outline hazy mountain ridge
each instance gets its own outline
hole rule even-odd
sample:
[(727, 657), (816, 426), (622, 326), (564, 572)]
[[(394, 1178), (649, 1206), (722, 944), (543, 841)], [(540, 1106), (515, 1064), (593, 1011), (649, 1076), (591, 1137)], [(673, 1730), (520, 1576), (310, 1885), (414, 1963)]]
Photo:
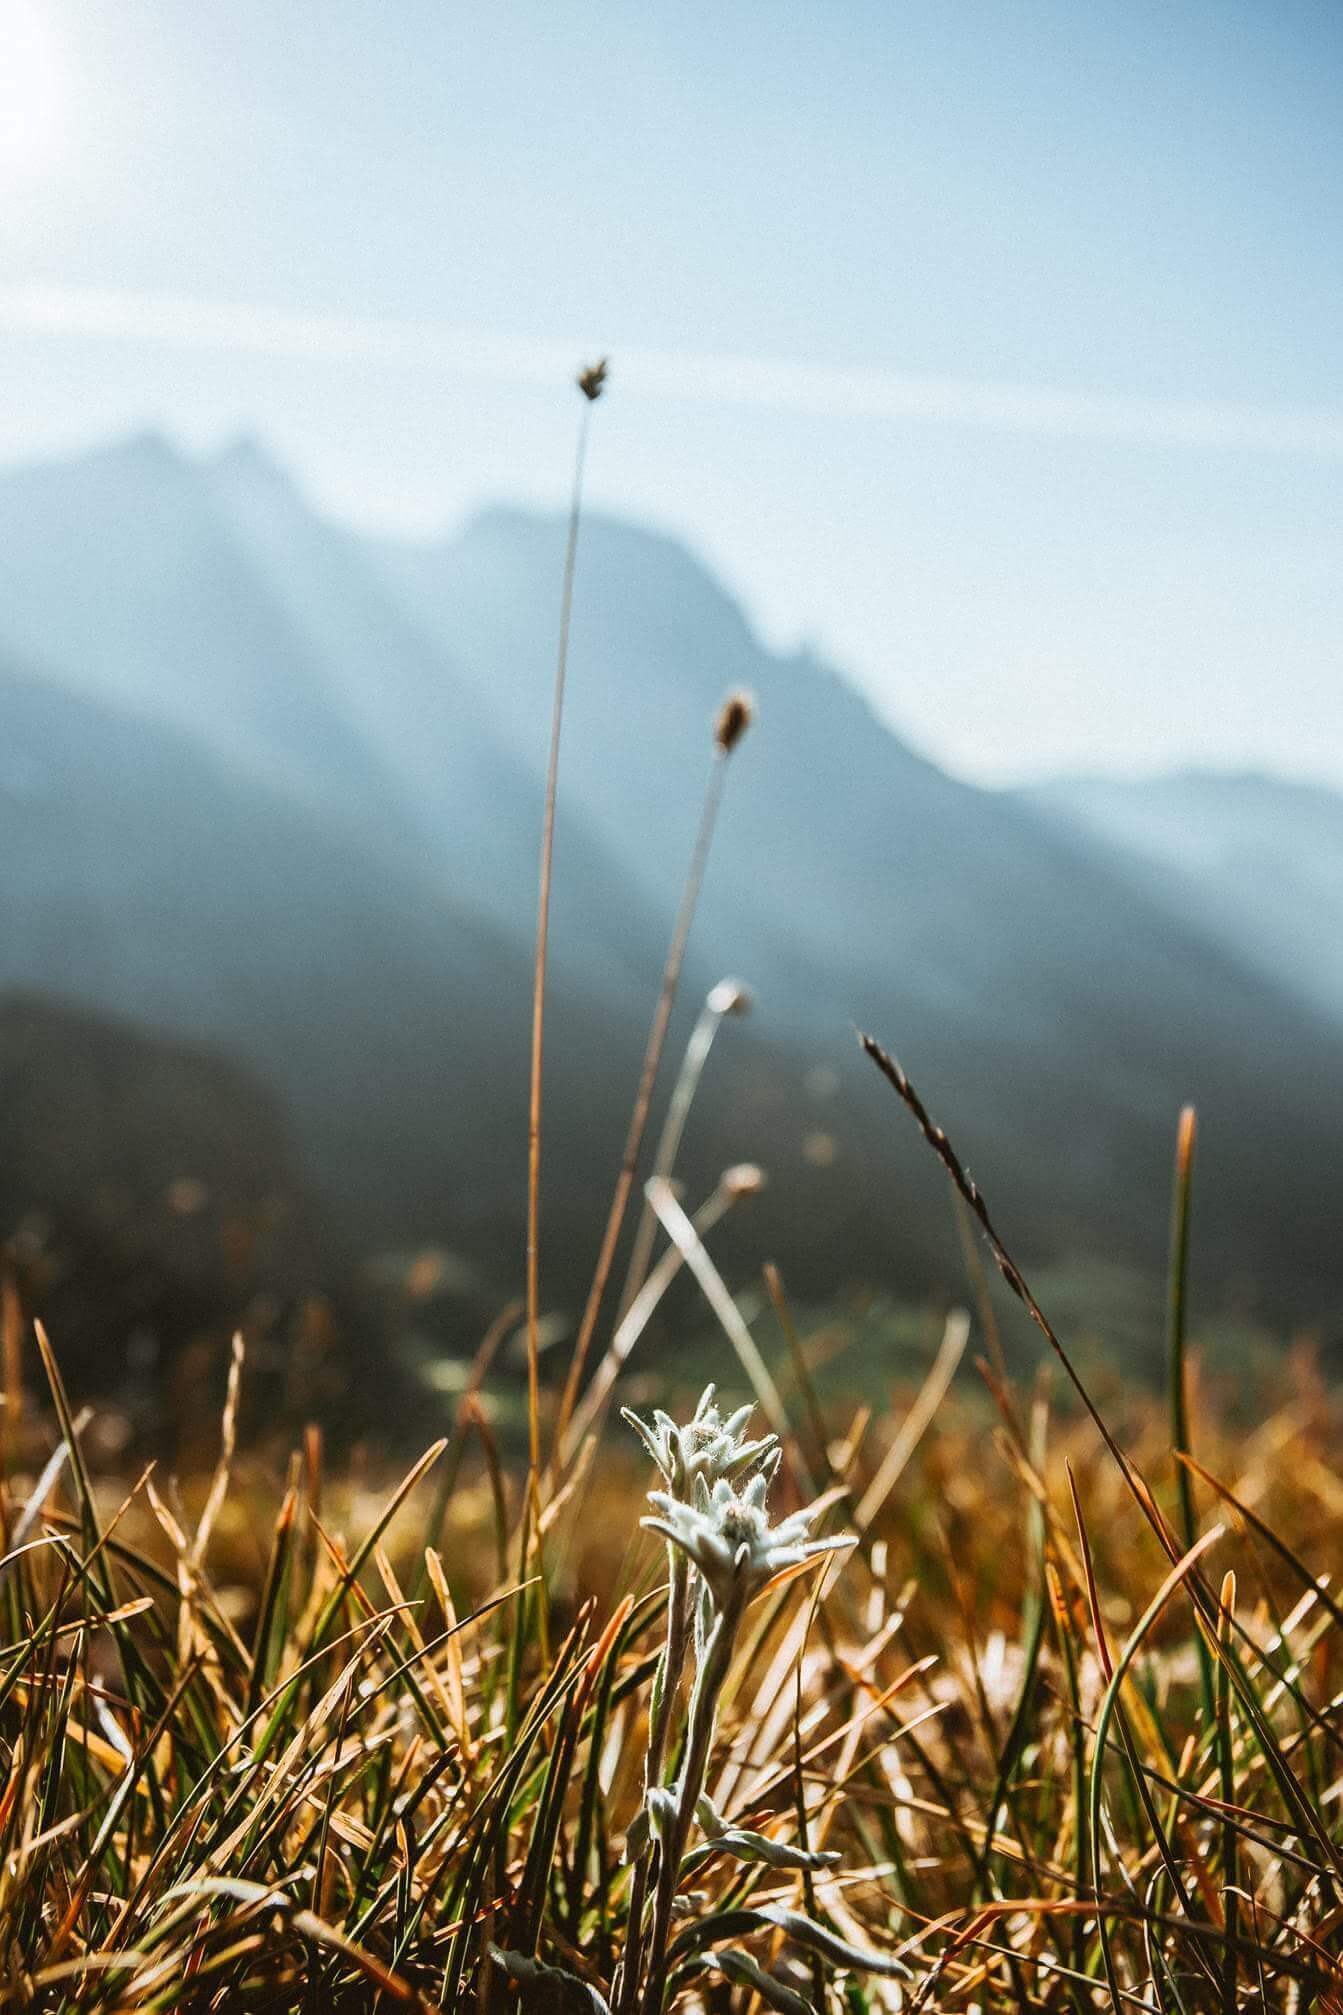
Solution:
[(6, 862), (0, 976), (7, 984), (42, 987), (156, 1027), (178, 1030), (249, 1055), (287, 1092), (336, 1175), (352, 1159), (364, 1171), (366, 1196), (380, 1193), (382, 1164), (402, 1156), (413, 1167), (425, 1143), (413, 1102), (388, 1112), (370, 1134), (339, 1087), (356, 1085), (392, 1037), (424, 1067), (449, 1035), (481, 1070), (487, 1051), (476, 999), (512, 996), (525, 974), (522, 963), (471, 919), (452, 916), (427, 884), (399, 879), (311, 811), (239, 772), (177, 730), (139, 721), (40, 679), (1, 673), (0, 706), (5, 752), (0, 808)]
[(302, 802), (348, 805), (392, 828), (400, 814), (388, 779), (380, 775), (353, 723), (332, 706), (326, 673), (248, 563), (196, 467), (160, 436), (146, 433), (67, 463), (16, 468), (0, 477), (0, 649), (11, 663), (40, 668), (73, 689), (136, 715), (183, 729), (203, 746)]
[[(529, 944), (533, 928), (542, 789), (532, 751), (548, 745), (549, 705), (538, 705), (509, 735), (502, 734), (454, 660), (394, 597), (359, 539), (312, 514), (288, 477), (254, 444), (240, 441), (201, 468), (213, 508), (304, 647), (323, 668), (327, 691), (377, 771), (391, 781), (414, 837), (420, 870), (442, 877), (450, 899)], [(591, 986), (628, 990), (660, 955), (660, 936), (620, 860), (591, 833), (582, 805), (564, 805), (562, 839), (571, 873), (557, 884), (553, 900), (557, 942), (581, 936), (583, 969)]]
[[(1251, 1180), (1230, 1115), (1254, 1119), (1253, 1154), (1285, 1166), (1298, 1118), (1323, 1162), (1339, 1145), (1316, 1103), (1309, 1072), (1332, 1066), (1336, 1039), (1313, 1008), (1245, 962), (1221, 934), (1104, 850), (1082, 842), (1028, 802), (953, 780), (898, 740), (843, 677), (806, 654), (772, 655), (706, 572), (668, 539), (594, 516), (584, 521), (564, 750), (566, 783), (644, 886), (668, 903), (688, 850), (707, 757), (706, 719), (727, 683), (755, 689), (761, 716), (732, 773), (696, 941), (761, 986), (764, 1018), (835, 1063), (854, 1020), (875, 1026), (899, 1048), (982, 1171), (1001, 1169), (1017, 1209), (1046, 1239), (1073, 1236), (1080, 1217), (1123, 1246), (1152, 1239), (1151, 1182), (1164, 1180), (1165, 1137), (1184, 1098), (1198, 1097), (1227, 1132), (1206, 1218), (1217, 1224), (1219, 1178), (1236, 1212)], [(544, 680), (564, 522), (493, 509), (440, 547), (379, 549), (384, 568), (509, 725), (528, 705), (525, 678)], [(870, 1089), (846, 1065), (846, 1122), (859, 1131), (871, 1124)], [(1281, 1050), (1275, 1102), (1254, 1086), (1255, 1058), (1268, 1040)]]
[[(754, 688), (761, 713), (733, 761), (686, 980), (686, 1015), (708, 979), (733, 970), (760, 990), (759, 1020), (719, 1060), (687, 1145), (692, 1189), (730, 1158), (757, 1153), (777, 1176), (753, 1233), (819, 1283), (886, 1269), (912, 1287), (946, 1278), (947, 1224), (940, 1179), (851, 1041), (858, 1020), (896, 1047), (1028, 1249), (1154, 1260), (1162, 1243), (1171, 1130), (1181, 1101), (1200, 1101), (1209, 1148), (1200, 1180), (1201, 1251), (1210, 1272), (1333, 1295), (1318, 1198), (1343, 1136), (1317, 1091), (1343, 1067), (1343, 1030), (1170, 882), (1045, 804), (957, 782), (903, 744), (839, 674), (807, 654), (771, 654), (722, 587), (676, 542), (593, 515), (583, 527), (561, 771), (548, 1103), (552, 1233), (574, 1270), (589, 1262), (595, 1197), (608, 1177), (710, 764), (713, 713), (729, 686)], [(434, 547), (376, 545), (324, 523), (262, 453), (245, 446), (200, 463), (143, 440), (52, 468), (0, 477), (0, 644), (24, 670), (0, 678), (0, 817), (8, 850), (0, 981), (42, 986), (240, 1049), (290, 1096), (321, 1180), (373, 1198), (377, 1215), (516, 1249), (535, 868), (563, 537), (561, 520), (498, 509)], [(1258, 1205), (1265, 1180), (1282, 1186), (1271, 1223)]]
[(1033, 806), (1092, 835), (1155, 881), (1169, 902), (1200, 918), (1240, 954), (1314, 1001), (1330, 1018), (1343, 1019), (1343, 796), (1324, 785), (1289, 780), (1253, 771), (1230, 773), (1189, 770), (1170, 776), (1141, 780), (1083, 777), (1057, 779), (1024, 795)]
[[(237, 770), (178, 730), (123, 714), (53, 682), (0, 669), (0, 988), (36, 992), (243, 1057), (290, 1105), (309, 1181), (333, 1201), (355, 1247), (431, 1239), (465, 1253), (506, 1292), (520, 1257), (531, 971), (529, 948), (449, 903), (437, 878), (361, 851), (346, 829)], [(555, 1293), (572, 1294), (594, 1255), (593, 1199), (611, 1180), (656, 983), (656, 962), (622, 995), (595, 983), (569, 945), (557, 943), (552, 971), (546, 1110), (546, 1245)], [(705, 1188), (724, 1165), (756, 1150), (779, 1163), (802, 1130), (779, 1091), (803, 1076), (797, 1060), (758, 1057), (749, 1026), (725, 1041), (731, 1072), (717, 1065), (686, 1164)], [(823, 1265), (827, 1226), (870, 1268), (880, 1258), (879, 1215), (863, 1195), (846, 1198), (800, 1167), (796, 1185), (768, 1192), (754, 1213), (762, 1228), (807, 1204), (793, 1240), (802, 1272)], [(0, 1114), (0, 1152), (14, 1159), (13, 1111)]]

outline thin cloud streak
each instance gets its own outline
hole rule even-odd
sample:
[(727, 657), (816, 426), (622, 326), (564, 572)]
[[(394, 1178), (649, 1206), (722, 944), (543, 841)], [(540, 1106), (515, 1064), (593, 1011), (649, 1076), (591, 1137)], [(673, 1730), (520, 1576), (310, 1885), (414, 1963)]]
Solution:
[[(841, 420), (935, 423), (1088, 440), (1343, 459), (1343, 411), (1282, 409), (1231, 403), (1175, 400), (987, 382), (874, 369), (769, 362), (743, 357), (634, 347), (619, 349), (613, 364), (622, 390), (651, 399), (735, 404)], [(151, 344), (189, 350), (430, 372), (512, 384), (556, 385), (600, 345), (532, 339), (419, 321), (294, 313), (262, 307), (120, 291), (28, 286), (0, 290), (0, 326), (12, 333)]]

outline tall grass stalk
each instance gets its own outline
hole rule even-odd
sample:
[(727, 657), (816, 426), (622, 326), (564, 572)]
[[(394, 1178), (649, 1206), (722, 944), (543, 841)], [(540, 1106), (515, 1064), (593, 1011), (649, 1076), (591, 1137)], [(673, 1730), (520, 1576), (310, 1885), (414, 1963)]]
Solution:
[[(1188, 1283), (1193, 1165), (1197, 1130), (1195, 1107), (1183, 1106), (1178, 1122), (1170, 1212), (1167, 1305), (1167, 1338), (1172, 1437), (1181, 1532), (1185, 1549), (1192, 1548), (1197, 1534), (1191, 1470), (1187, 1459), (1192, 1455), (1187, 1350)], [(1202, 1635), (1197, 1644), (1206, 1713), (1211, 1724), (1214, 1717), (1215, 1688), (1213, 1655)]]
[[(672, 1281), (686, 1262), (681, 1248), (670, 1242), (616, 1327), (609, 1344), (567, 1424), (564, 1439), (558, 1444), (561, 1467), (566, 1466), (587, 1435), (600, 1429), (621, 1371)], [(701, 1241), (741, 1199), (756, 1193), (762, 1182), (761, 1172), (748, 1163), (728, 1168), (690, 1221)]]
[(1186, 1463), (1178, 1459), (1191, 1454), (1187, 1357), (1186, 1353), (1190, 1212), (1196, 1128), (1195, 1108), (1187, 1105), (1182, 1109), (1178, 1126), (1171, 1203), (1168, 1284), (1168, 1363), (1173, 1448), (1177, 1457), (1176, 1468), (1182, 1532), (1186, 1547), (1192, 1546), (1195, 1534), (1195, 1517), (1190, 1474)]
[(705, 1247), (702, 1238), (665, 1181), (654, 1177), (648, 1184), (649, 1200), (673, 1245), (679, 1250), (733, 1347), (763, 1413), (773, 1431), (782, 1438), (789, 1433), (787, 1415), (776, 1382), (748, 1326)]
[[(671, 1181), (689, 1114), (716, 1036), (726, 1017), (748, 1014), (752, 1002), (748, 990), (735, 980), (725, 978), (711, 988), (696, 1020), (673, 1086), (652, 1161), (652, 1178)], [(639, 1293), (646, 1277), (656, 1231), (655, 1214), (645, 1195), (618, 1305), (617, 1323), (621, 1323)]]
[(579, 420), (561, 592), (560, 618), (540, 852), (529, 1076), (526, 1271), (526, 1329), (530, 1468), (535, 1476), (540, 1467), (539, 1392), (539, 1247), (544, 1027), (555, 819), (559, 762), (583, 488), (591, 412), (604, 387), (607, 366), (604, 360), (579, 372), (576, 382), (583, 399)]
[(576, 1403), (635, 1177), (654, 1089), (692, 925), (704, 879), (730, 758), (750, 723), (754, 707), (746, 694), (733, 694), (723, 704), (714, 727), (712, 755), (692, 853), (666, 957), (657, 1002), (650, 1027), (623, 1150), (594, 1271), (562, 1395), (555, 1435), (555, 1452), (563, 1445), (567, 1425)]

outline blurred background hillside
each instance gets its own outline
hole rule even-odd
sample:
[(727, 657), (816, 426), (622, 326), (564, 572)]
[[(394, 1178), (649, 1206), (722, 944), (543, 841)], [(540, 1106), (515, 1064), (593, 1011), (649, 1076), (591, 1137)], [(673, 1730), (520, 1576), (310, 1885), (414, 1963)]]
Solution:
[[(811, 23), (757, 8), (652, 7), (627, 16), (510, 3), (469, 19), (418, 1), (374, 20), (364, 9), (5, 0), (0, 33), (0, 1235), (25, 1305), (46, 1314), (75, 1385), (118, 1395), (133, 1434), (219, 1375), (227, 1329), (242, 1321), (277, 1407), (410, 1426), (520, 1283), (535, 878), (580, 360), (611, 350), (611, 393), (595, 411), (561, 766), (546, 1102), (544, 1287), (555, 1341), (570, 1334), (594, 1255), (726, 690), (752, 691), (760, 713), (733, 764), (671, 1038), (673, 1065), (710, 986), (732, 974), (754, 998), (715, 1046), (679, 1170), (695, 1203), (731, 1162), (759, 1161), (770, 1181), (713, 1239), (747, 1306), (771, 1257), (802, 1303), (855, 1324), (850, 1378), (881, 1378), (903, 1330), (965, 1291), (964, 1258), (941, 1178), (856, 1051), (855, 1024), (896, 1049), (1026, 1256), (1127, 1371), (1156, 1360), (1171, 1144), (1181, 1104), (1200, 1109), (1195, 1310), (1228, 1333), (1343, 1332), (1334, 1189), (1343, 1153), (1343, 570), (1339, 566), (1339, 280), (1318, 228), (1340, 196), (1343, 33), (1331, 8), (837, 7)], [(664, 1320), (693, 1334), (701, 1306), (679, 1285)]]

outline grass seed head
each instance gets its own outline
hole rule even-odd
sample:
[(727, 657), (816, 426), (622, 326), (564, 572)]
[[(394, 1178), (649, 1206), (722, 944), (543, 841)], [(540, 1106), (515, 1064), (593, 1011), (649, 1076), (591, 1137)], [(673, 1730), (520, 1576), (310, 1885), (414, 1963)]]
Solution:
[(601, 395), (605, 387), (608, 371), (608, 358), (602, 357), (594, 363), (585, 367), (578, 372), (575, 382), (578, 388), (589, 402), (595, 402)]
[(755, 713), (755, 702), (751, 695), (743, 690), (729, 695), (722, 704), (715, 725), (715, 743), (722, 754), (730, 754), (752, 723)]

